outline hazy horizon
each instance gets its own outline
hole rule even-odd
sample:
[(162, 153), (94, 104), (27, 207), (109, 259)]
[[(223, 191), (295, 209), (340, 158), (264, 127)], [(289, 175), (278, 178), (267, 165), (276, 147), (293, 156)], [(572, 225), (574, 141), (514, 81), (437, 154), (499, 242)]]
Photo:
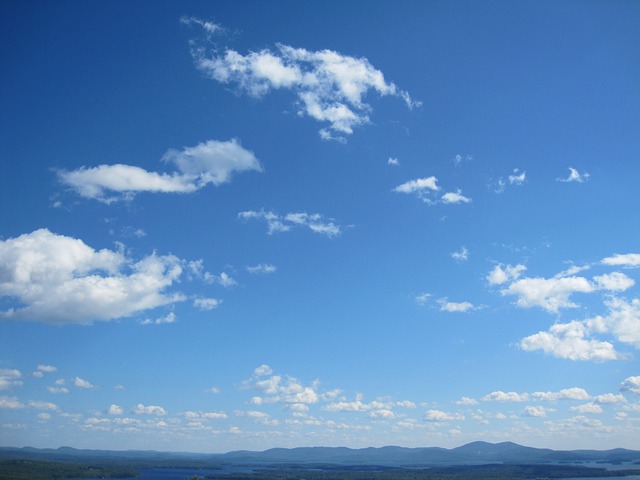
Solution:
[(0, 445), (208, 452), (320, 445), (358, 448), (390, 445), (453, 448), (473, 441), (504, 442), (554, 450), (640, 448), (640, 221), (640, 54), (640, 2), (628, 0), (422, 1), (186, 1), (8, 1), (1, 6), (0, 49), (4, 67), (0, 135)]

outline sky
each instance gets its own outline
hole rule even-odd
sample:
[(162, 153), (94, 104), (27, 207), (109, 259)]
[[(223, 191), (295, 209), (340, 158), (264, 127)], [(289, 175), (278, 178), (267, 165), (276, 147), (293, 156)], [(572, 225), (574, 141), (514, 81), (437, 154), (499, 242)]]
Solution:
[(0, 445), (217, 452), (303, 446), (456, 446), (478, 440), (560, 449), (640, 447), (640, 194), (640, 3), (626, 0), (454, 1), (69, 1), (3, 1), (0, 18), (0, 290)]

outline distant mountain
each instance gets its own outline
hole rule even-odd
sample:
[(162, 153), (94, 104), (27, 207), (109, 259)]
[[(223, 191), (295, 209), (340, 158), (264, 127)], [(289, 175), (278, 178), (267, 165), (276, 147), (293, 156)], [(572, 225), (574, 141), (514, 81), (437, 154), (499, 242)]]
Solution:
[(621, 449), (560, 451), (527, 447), (510, 442), (492, 443), (477, 441), (452, 449), (434, 447), (422, 448), (409, 448), (393, 446), (374, 448), (353, 449), (344, 447), (323, 447), (275, 448), (264, 451), (235, 451), (223, 454), (199, 454), (175, 452), (136, 451), (83, 450), (66, 447), (56, 449), (14, 448), (0, 448), (0, 459), (22, 459), (70, 462), (79, 460), (103, 463), (116, 460), (147, 464), (179, 465), (192, 464), (218, 466), (225, 464), (243, 465), (254, 464), (318, 464), (344, 466), (373, 465), (388, 466), (469, 465), (496, 463), (521, 464), (561, 463), (578, 462), (633, 463), (640, 465), (640, 451)]

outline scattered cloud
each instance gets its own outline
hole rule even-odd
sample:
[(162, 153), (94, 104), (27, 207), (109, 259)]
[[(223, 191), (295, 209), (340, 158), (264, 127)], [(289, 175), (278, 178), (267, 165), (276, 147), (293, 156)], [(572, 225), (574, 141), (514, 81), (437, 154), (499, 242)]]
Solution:
[(437, 301), (440, 305), (440, 311), (450, 312), (454, 313), (456, 312), (463, 313), (480, 308), (475, 306), (471, 303), (466, 301), (464, 302), (451, 302), (446, 299), (448, 298), (441, 298)]
[(542, 308), (546, 311), (556, 313), (561, 308), (577, 308), (576, 304), (570, 301), (569, 297), (574, 293), (589, 293), (593, 291), (595, 287), (584, 277), (570, 276), (572, 277), (552, 278), (525, 278), (514, 281), (511, 285), (501, 291), (501, 295), (516, 295), (518, 298), (516, 303), (519, 307), (526, 308), (530, 308), (536, 306)]
[(509, 185), (520, 186), (524, 184), (526, 180), (526, 171), (519, 172), (521, 171), (517, 168), (513, 170), (513, 174), (506, 177), (499, 177), (495, 182), (491, 182), (488, 188), (493, 188), (494, 193), (503, 193)]
[(410, 193), (418, 194), (418, 196), (422, 195), (424, 191), (438, 191), (441, 189), (437, 184), (437, 178), (433, 176), (428, 177), (420, 178), (408, 181), (398, 186), (393, 189), (394, 192), (412, 194)]
[(525, 393), (519, 394), (521, 393), (513, 392), (495, 391), (485, 396), (480, 400), (488, 402), (494, 401), (501, 402), (523, 402), (529, 400), (529, 394)]
[(273, 265), (269, 264), (264, 264), (260, 264), (246, 267), (246, 269), (249, 273), (254, 274), (267, 274), (274, 273), (277, 271), (277, 267)]
[(0, 391), (11, 390), (15, 388), (23, 385), (22, 380), (18, 380), (22, 377), (22, 373), (16, 369), (0, 369)]
[(321, 214), (316, 213), (312, 214), (301, 212), (289, 213), (283, 216), (270, 211), (261, 210), (257, 211), (250, 210), (238, 213), (239, 218), (246, 221), (252, 219), (266, 221), (268, 228), (267, 233), (270, 235), (277, 232), (286, 232), (296, 227), (306, 227), (315, 233), (331, 237), (339, 236), (342, 232), (340, 227), (334, 223), (332, 219), (327, 219)]
[(628, 254), (616, 254), (612, 256), (605, 258), (601, 261), (602, 264), (612, 266), (635, 267), (640, 266), (640, 253), (630, 253)]
[(465, 419), (464, 415), (457, 413), (450, 413), (439, 410), (432, 409), (426, 412), (423, 417), (424, 420), (430, 422), (442, 422), (461, 421)]
[(453, 157), (453, 162), (455, 167), (461, 166), (463, 162), (466, 162), (471, 161), (474, 159), (473, 155), (468, 154), (464, 155), (460, 154), (456, 154), (454, 158)]
[(455, 251), (450, 254), (453, 259), (458, 262), (464, 262), (468, 260), (470, 252), (469, 251), (465, 246), (462, 246), (460, 250), (459, 251)]
[(399, 166), (400, 164), (400, 163), (398, 159), (399, 158), (389, 157), (387, 161), (387, 164), (393, 166)]
[(79, 388), (86, 389), (93, 389), (96, 387), (88, 381), (79, 377), (75, 377), (73, 384), (77, 387)]
[(444, 194), (441, 199), (443, 203), (447, 204), (470, 203), (472, 200), (469, 198), (462, 195), (462, 191), (458, 188), (456, 192), (449, 192)]
[(540, 400), (550, 401), (565, 400), (586, 400), (590, 398), (589, 394), (583, 388), (575, 387), (564, 389), (557, 392), (534, 392), (532, 395), (533, 398)]
[(517, 280), (526, 269), (526, 266), (519, 264), (515, 266), (508, 265), (503, 267), (504, 265), (500, 264), (495, 266), (493, 270), (489, 274), (486, 278), (490, 285), (500, 285), (508, 282), (513, 280)]
[(0, 296), (18, 299), (19, 305), (0, 312), (0, 318), (60, 324), (70, 323), (89, 324), (96, 320), (104, 321), (127, 317), (139, 312), (184, 300), (181, 294), (164, 294), (165, 290), (178, 280), (182, 271), (180, 260), (173, 256), (160, 256), (153, 254), (135, 263), (119, 252), (105, 249), (97, 251), (87, 245), (80, 239), (54, 234), (43, 228), (27, 234), (0, 242)]
[(596, 340), (588, 337), (589, 331), (584, 322), (573, 321), (565, 324), (555, 324), (546, 332), (541, 332), (524, 338), (520, 343), (520, 347), (526, 351), (533, 351), (540, 350), (549, 355), (560, 358), (585, 361), (605, 361), (619, 359), (621, 357), (610, 342)]
[(623, 381), (620, 386), (620, 390), (623, 392), (627, 392), (631, 393), (635, 395), (640, 395), (640, 376), (630, 376)]
[(163, 162), (174, 165), (178, 170), (170, 173), (149, 172), (140, 167), (122, 164), (102, 165), (95, 167), (84, 167), (70, 171), (58, 170), (58, 178), (61, 183), (69, 187), (82, 197), (97, 200), (107, 204), (122, 200), (130, 200), (138, 193), (144, 192), (167, 193), (191, 193), (201, 189), (210, 184), (217, 186), (230, 181), (234, 173), (249, 171), (261, 172), (263, 168), (252, 152), (243, 148), (236, 138), (229, 141), (220, 141), (210, 140), (192, 147), (185, 147), (181, 150), (172, 149), (166, 152), (162, 158)]
[(7, 409), (12, 410), (21, 409), (26, 406), (15, 397), (0, 396), (0, 409)]
[(526, 406), (524, 411), (526, 416), (533, 417), (546, 417), (547, 415), (547, 409), (544, 408), (546, 407), (540, 406)]
[(167, 415), (167, 411), (163, 407), (157, 406), (152, 405), (146, 406), (142, 404), (137, 404), (132, 408), (132, 413), (138, 415), (148, 415), (163, 416)]
[(462, 405), (466, 406), (477, 405), (478, 401), (472, 398), (468, 397), (462, 397), (458, 401), (454, 402), (458, 405)]
[[(216, 50), (210, 51), (205, 47), (192, 43), (192, 55), (197, 69), (220, 83), (236, 85), (240, 91), (258, 99), (273, 90), (289, 90), (296, 96), (299, 116), (307, 116), (329, 126), (320, 130), (321, 137), (326, 140), (337, 139), (344, 142), (345, 135), (353, 134), (353, 129), (370, 122), (371, 106), (363, 101), (369, 92), (374, 92), (381, 96), (392, 96), (401, 98), (410, 109), (420, 105), (408, 93), (397, 88), (395, 84), (386, 81), (382, 72), (374, 68), (366, 58), (357, 58), (329, 50), (312, 51), (277, 43), (275, 50), (265, 49), (244, 55), (232, 49), (227, 49), (222, 53)], [(201, 24), (207, 33), (212, 33), (202, 20), (190, 19), (189, 23)]]
[(171, 324), (177, 322), (177, 317), (174, 312), (170, 312), (166, 315), (155, 319), (146, 319), (141, 322), (142, 325), (154, 325)]
[(107, 410), (107, 414), (112, 415), (121, 415), (124, 413), (124, 409), (116, 404), (112, 404)]
[(575, 182), (582, 183), (586, 182), (590, 178), (590, 174), (586, 172), (581, 173), (573, 167), (569, 167), (570, 175), (566, 178), (557, 178), (557, 181), (566, 183), (571, 182)]
[(598, 316), (586, 321), (586, 328), (593, 332), (602, 333), (612, 333), (618, 341), (640, 349), (640, 299), (634, 299), (630, 302), (619, 298), (610, 297), (605, 303), (609, 310), (608, 314), (604, 316)]
[(45, 373), (52, 373), (56, 371), (57, 371), (57, 367), (48, 365), (38, 365), (36, 371), (32, 374), (34, 377), (41, 378), (43, 377)]
[(223, 301), (213, 298), (196, 298), (193, 303), (195, 307), (201, 310), (206, 311), (212, 310), (220, 306)]
[(429, 293), (421, 293), (415, 297), (415, 301), (420, 305), (424, 305), (428, 302), (432, 295)]
[(570, 407), (570, 411), (582, 414), (598, 414), (603, 413), (603, 409), (600, 405), (593, 403), (589, 403)]

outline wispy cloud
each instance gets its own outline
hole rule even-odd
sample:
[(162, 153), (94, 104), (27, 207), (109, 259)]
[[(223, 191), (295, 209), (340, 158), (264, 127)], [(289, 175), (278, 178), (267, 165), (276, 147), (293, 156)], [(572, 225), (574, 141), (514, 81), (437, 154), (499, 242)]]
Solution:
[(466, 262), (469, 258), (470, 251), (464, 246), (463, 245), (459, 251), (455, 251), (450, 254), (453, 259), (458, 262)]
[(193, 147), (185, 147), (181, 150), (172, 149), (166, 152), (162, 159), (166, 163), (173, 164), (178, 170), (168, 173), (150, 172), (140, 167), (122, 164), (104, 165), (93, 167), (83, 167), (71, 171), (61, 170), (57, 172), (59, 181), (83, 197), (107, 203), (124, 200), (130, 200), (137, 194), (143, 192), (168, 193), (191, 193), (201, 189), (210, 184), (217, 186), (230, 181), (234, 173), (249, 171), (263, 171), (262, 167), (252, 152), (243, 148), (235, 138), (229, 141), (208, 140)]
[[(274, 49), (264, 49), (244, 55), (232, 49), (226, 49), (223, 54), (216, 49), (209, 51), (208, 47), (192, 43), (192, 54), (196, 67), (211, 78), (221, 83), (236, 85), (240, 91), (254, 97), (261, 97), (273, 90), (289, 90), (295, 95), (299, 107), (298, 114), (328, 124), (328, 128), (321, 129), (320, 133), (323, 139), (344, 139), (344, 135), (352, 134), (354, 128), (370, 122), (371, 106), (363, 101), (371, 90), (381, 96), (391, 96), (401, 98), (410, 109), (419, 106), (421, 102), (414, 101), (406, 91), (401, 90), (393, 83), (386, 81), (382, 72), (372, 66), (366, 58), (357, 58), (329, 50), (311, 51), (278, 43)], [(215, 32), (218, 26), (192, 17), (188, 23), (201, 25), (208, 34)]]
[(299, 212), (289, 213), (283, 216), (271, 211), (262, 210), (258, 211), (251, 210), (238, 213), (239, 218), (246, 221), (252, 219), (265, 221), (268, 227), (267, 234), (271, 234), (279, 232), (286, 232), (298, 227), (305, 227), (315, 233), (331, 237), (339, 236), (342, 232), (340, 226), (335, 224), (332, 219), (327, 219), (324, 215), (316, 213), (311, 214), (304, 212)]
[(557, 181), (567, 183), (572, 182), (583, 183), (589, 180), (590, 174), (586, 172), (580, 172), (576, 169), (572, 167), (568, 167), (570, 172), (568, 177), (564, 178), (557, 178)]

